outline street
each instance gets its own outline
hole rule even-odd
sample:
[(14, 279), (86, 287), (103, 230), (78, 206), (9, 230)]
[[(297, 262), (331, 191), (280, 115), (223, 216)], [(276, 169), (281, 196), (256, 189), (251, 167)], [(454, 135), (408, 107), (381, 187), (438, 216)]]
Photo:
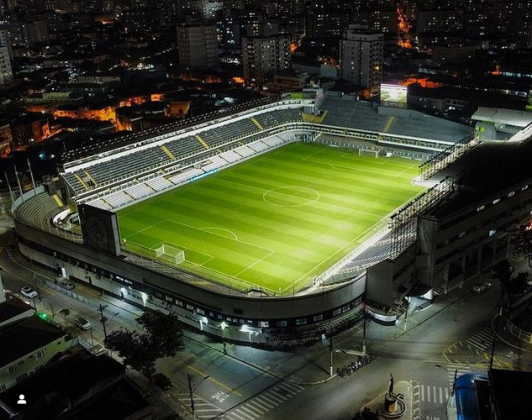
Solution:
[[(413, 386), (412, 419), (436, 420), (445, 418), (445, 408), (450, 395), (455, 372), (486, 371), (495, 334), (490, 326), (496, 313), (500, 291), (498, 283), (493, 280), (493, 288), (480, 295), (473, 295), (467, 285), (439, 298), (430, 307), (409, 315), (405, 332), (404, 320), (392, 328), (368, 322), (366, 340), (368, 353), (377, 357), (371, 363), (345, 378), (329, 377), (329, 340), (310, 346), (283, 351), (269, 351), (227, 343), (226, 355), (221, 344), (194, 331), (185, 330), (186, 350), (172, 358), (158, 361), (157, 368), (171, 379), (174, 386), (167, 392), (151, 389), (164, 403), (184, 418), (192, 418), (188, 381), (188, 374), (193, 379), (195, 416), (199, 419), (222, 418), (234, 420), (313, 419), (349, 419), (357, 411), (386, 391), (390, 373), (399, 381), (407, 381)], [(55, 286), (53, 274), (23, 259), (17, 251), (8, 249), (13, 234), (8, 221), (0, 223), (0, 261), (5, 289), (15, 292), (27, 284), (40, 292), (41, 299), (35, 298), (36, 310), (43, 311), (88, 345), (101, 344), (104, 338), (104, 328), (99, 310), (102, 304), (106, 333), (121, 328), (137, 328), (135, 318), (142, 313), (140, 309), (78, 283), (72, 291)], [(532, 356), (498, 341), (495, 347), (494, 367), (530, 369)], [(358, 327), (334, 337), (334, 350), (352, 350), (362, 347), (362, 328)], [(351, 362), (356, 356), (335, 351), (334, 356), (334, 370)], [(92, 331), (82, 331), (74, 327), (73, 316), (79, 314), (92, 323)], [(130, 371), (135, 378), (141, 376)]]

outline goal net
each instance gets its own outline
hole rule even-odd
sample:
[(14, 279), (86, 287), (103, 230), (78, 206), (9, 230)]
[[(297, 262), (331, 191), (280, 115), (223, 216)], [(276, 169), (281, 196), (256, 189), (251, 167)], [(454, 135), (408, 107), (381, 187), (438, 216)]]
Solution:
[(155, 249), (155, 254), (156, 258), (164, 262), (175, 264), (179, 264), (185, 260), (185, 252), (182, 250), (163, 243), (160, 247)]
[(379, 154), (379, 152), (378, 150), (362, 149), (358, 149), (359, 151), (359, 156), (371, 156), (377, 158)]

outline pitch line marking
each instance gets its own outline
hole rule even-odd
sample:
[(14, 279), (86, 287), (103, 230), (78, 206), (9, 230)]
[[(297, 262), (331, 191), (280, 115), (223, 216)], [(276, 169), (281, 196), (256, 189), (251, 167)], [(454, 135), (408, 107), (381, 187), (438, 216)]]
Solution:
[(209, 230), (216, 230), (223, 231), (227, 232), (233, 236), (234, 240), (241, 242), (238, 238), (238, 236), (231, 230), (223, 228), (217, 227), (206, 227), (202, 228), (199, 228), (210, 233)]
[[(203, 229), (204, 228), (197, 227), (180, 222), (177, 222), (170, 219), (165, 220), (171, 223), (180, 225), (185, 226), (192, 229), (199, 230), (212, 235), (218, 236), (227, 240), (233, 240), (223, 235), (208, 231)], [(244, 241), (238, 240), (236, 240), (237, 242), (253, 247), (261, 249), (268, 252), (276, 252), (272, 250), (255, 244)]]
[[(262, 199), (267, 203), (274, 206), (283, 207), (290, 207), (288, 208), (296, 207), (300, 207), (313, 204), (320, 200), (321, 196), (319, 192), (312, 188), (305, 187), (301, 186), (294, 186), (289, 185), (285, 186), (282, 186), (271, 189), (263, 193)], [(285, 196), (303, 200), (307, 200), (308, 202), (300, 204), (285, 204), (287, 205), (273, 203), (266, 198), (269, 193), (283, 195)], [(316, 198), (312, 200), (299, 197), (295, 195), (288, 193), (279, 192), (280, 189), (306, 190), (314, 192), (316, 194)]]
[[(381, 218), (381, 219), (367, 229), (359, 235), (351, 240), (346, 245), (339, 249), (333, 254), (326, 258), (304, 274), (298, 279), (294, 282), (292, 286), (288, 286), (280, 292), (284, 293), (296, 284), (298, 284), (302, 281), (307, 278), (308, 274), (315, 270), (326, 262), (331, 259), (337, 259), (337, 255), (340, 254), (345, 253), (345, 249), (353, 246), (359, 239), (363, 237), (383, 220), (389, 217), (390, 213)], [(409, 198), (406, 202), (410, 202), (413, 198), (417, 196), (417, 194)], [(333, 262), (331, 265), (335, 264), (337, 262)], [(361, 245), (360, 243), (357, 247)]]
[(261, 262), (270, 256), (275, 253), (275, 251), (271, 251), (269, 254), (258, 260), (253, 263), (236, 274), (233, 276), (237, 277), (242, 273), (257, 264)]
[[(233, 184), (245, 188), (250, 188), (258, 190), (264, 192), (268, 192), (272, 190), (267, 190), (264, 188), (248, 185), (242, 184), (234, 181), (228, 180), (218, 179), (216, 180), (220, 181)], [(367, 212), (362, 210), (354, 209), (351, 208), (350, 211), (351, 211), (368, 215), (376, 217), (379, 217), (379, 221), (383, 219), (382, 218), (381, 215)], [(343, 208), (347, 208), (349, 206), (343, 206), (321, 202), (319, 204), (323, 206), (335, 206)], [(276, 205), (282, 207), (284, 207), (281, 205)], [(275, 187), (278, 188), (283, 188), (281, 187)], [(321, 199), (321, 194), (320, 197)]]

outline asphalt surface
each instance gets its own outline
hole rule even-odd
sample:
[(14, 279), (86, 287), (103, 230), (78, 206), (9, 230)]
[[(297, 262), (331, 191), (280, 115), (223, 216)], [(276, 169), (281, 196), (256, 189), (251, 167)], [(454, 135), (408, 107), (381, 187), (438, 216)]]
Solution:
[[(156, 367), (171, 379), (174, 385), (168, 392), (157, 390), (138, 374), (130, 370), (131, 376), (144, 388), (149, 388), (156, 397), (156, 403), (166, 406), (165, 416), (172, 411), (187, 419), (192, 418), (187, 375), (192, 377), (196, 419), (222, 418), (233, 420), (313, 419), (349, 420), (354, 413), (386, 392), (390, 372), (397, 381), (407, 381), (413, 385), (413, 396), (410, 402), (412, 420), (437, 420), (446, 418), (445, 409), (449, 397), (455, 370), (460, 374), (472, 371), (485, 371), (489, 363), (493, 340), (492, 320), (496, 314), (500, 290), (495, 280), (491, 289), (480, 295), (471, 294), (472, 282), (439, 298), (429, 308), (410, 314), (405, 325), (403, 321), (394, 327), (385, 327), (368, 322), (366, 341), (368, 353), (377, 357), (369, 365), (344, 378), (329, 376), (329, 340), (289, 351), (269, 351), (227, 344), (225, 355), (221, 344), (193, 331), (186, 330), (186, 350), (173, 358), (160, 360)], [(102, 344), (104, 334), (98, 305), (103, 304), (106, 332), (121, 328), (136, 328), (135, 318), (141, 313), (139, 309), (80, 284), (72, 291), (54, 290), (53, 275), (23, 259), (17, 251), (10, 250), (9, 244), (12, 239), (10, 220), (0, 222), (0, 264), (5, 288), (17, 293), (24, 284), (38, 289), (42, 299), (35, 299), (36, 308), (46, 312), (73, 334), (78, 335), (86, 343)], [(532, 369), (532, 354), (496, 340), (494, 366), (507, 369)], [(362, 330), (361, 326), (334, 337), (333, 348), (340, 351), (360, 349), (362, 345)], [(81, 331), (73, 325), (74, 314), (80, 314), (92, 323), (92, 331)], [(334, 371), (357, 358), (352, 355), (334, 352)], [(48, 286), (41, 283), (43, 273), (50, 275)], [(61, 315), (62, 309), (70, 309), (69, 316)]]

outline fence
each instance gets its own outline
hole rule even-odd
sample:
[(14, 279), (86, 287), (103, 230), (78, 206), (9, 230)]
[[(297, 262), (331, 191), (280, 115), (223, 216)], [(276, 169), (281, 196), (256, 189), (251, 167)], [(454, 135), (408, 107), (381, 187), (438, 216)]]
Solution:
[(532, 333), (523, 330), (518, 327), (514, 324), (513, 323), (510, 318), (508, 318), (506, 326), (510, 333), (521, 340), (530, 344), (532, 344)]
[(258, 285), (226, 275), (222, 273), (213, 271), (195, 264), (193, 269), (187, 270), (167, 262), (158, 260), (155, 251), (139, 244), (127, 242), (122, 244), (122, 248), (131, 254), (130, 260), (134, 263), (157, 272), (177, 278), (181, 280), (185, 280), (190, 283), (196, 283), (204, 288), (206, 280), (219, 286), (242, 293), (258, 292), (265, 296), (274, 295), (273, 291), (267, 290)]

